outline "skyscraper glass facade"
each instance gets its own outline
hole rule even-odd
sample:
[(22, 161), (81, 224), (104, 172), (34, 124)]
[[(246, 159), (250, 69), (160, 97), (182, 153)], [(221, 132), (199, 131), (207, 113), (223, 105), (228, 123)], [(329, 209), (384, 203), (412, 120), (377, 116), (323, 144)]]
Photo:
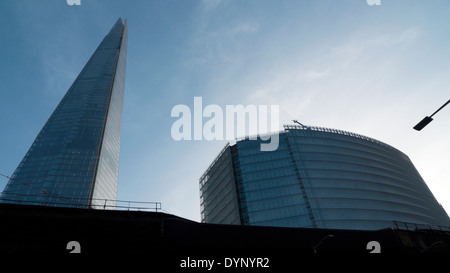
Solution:
[[(280, 144), (276, 151), (260, 151), (261, 140), (242, 140), (231, 146), (225, 148), (230, 151), (235, 189), (232, 195), (238, 204), (237, 208), (241, 224), (249, 225), (375, 230), (392, 226), (394, 221), (437, 226), (450, 226), (449, 217), (434, 197), (408, 157), (397, 149), (374, 139), (345, 131), (317, 127), (295, 126), (285, 126), (285, 131), (279, 133)], [(200, 190), (202, 196), (209, 194), (208, 178), (217, 175), (210, 170), (226, 168), (217, 166), (221, 162), (217, 161), (211, 165), (207, 178), (203, 177)], [(203, 212), (207, 211), (211, 215), (215, 214), (214, 210), (225, 197), (219, 195), (217, 199), (201, 200)], [(212, 222), (207, 214), (202, 213), (202, 222)], [(224, 220), (214, 219), (217, 223), (233, 224)]]
[(245, 200), (244, 224), (261, 225), (290, 226), (298, 226), (313, 227), (314, 223), (310, 219), (308, 201), (298, 180), (298, 176), (296, 172), (295, 163), (292, 159), (288, 143), (285, 137), (281, 137), (279, 141), (279, 145), (277, 150), (270, 152), (261, 152), (260, 149), (259, 141), (241, 141), (236, 143), (236, 151), (234, 161), (240, 168), (241, 177), (236, 180), (238, 186), (241, 190), (239, 194), (242, 200)]
[(98, 47), (41, 130), (25, 156), (8, 182), (0, 198), (0, 202), (11, 203), (56, 206), (93, 207), (105, 204), (104, 199), (112, 200), (107, 205), (114, 205), (117, 193), (122, 110), (124, 90), (127, 43), (127, 24), (119, 18)]
[(215, 164), (211, 165), (211, 168), (207, 170), (200, 180), (200, 187), (203, 194), (201, 196), (202, 218), (207, 220), (211, 223), (217, 223), (226, 222), (232, 224), (239, 224), (241, 223), (239, 215), (238, 203), (236, 187), (234, 179), (231, 151), (227, 145), (215, 160)]

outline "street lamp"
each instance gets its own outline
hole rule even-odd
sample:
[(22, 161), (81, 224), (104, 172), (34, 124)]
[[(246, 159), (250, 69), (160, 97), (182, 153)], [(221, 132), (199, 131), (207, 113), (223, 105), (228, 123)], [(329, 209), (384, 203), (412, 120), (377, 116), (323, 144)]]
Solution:
[(443, 108), (448, 104), (450, 103), (450, 100), (449, 100), (442, 106), (437, 110), (430, 116), (427, 116), (423, 119), (416, 125), (413, 128), (418, 131), (420, 131), (421, 130), (433, 120), (432, 117)]

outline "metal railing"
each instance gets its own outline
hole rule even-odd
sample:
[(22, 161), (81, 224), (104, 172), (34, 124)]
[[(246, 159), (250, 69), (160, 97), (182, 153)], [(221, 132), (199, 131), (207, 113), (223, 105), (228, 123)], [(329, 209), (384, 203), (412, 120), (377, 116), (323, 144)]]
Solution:
[[(157, 212), (162, 210), (160, 202), (152, 202), (136, 201), (118, 200), (98, 199), (94, 199), (90, 206), (95, 209), (108, 209), (132, 211), (153, 211)], [(98, 204), (94, 204), (94, 202)]]
[(445, 231), (450, 232), (450, 227), (441, 226), (437, 225), (422, 224), (414, 223), (397, 221), (393, 221), (392, 226), (392, 227), (400, 230), (417, 231), (422, 230), (426, 230)]
[(294, 130), (308, 130), (322, 132), (333, 133), (335, 134), (348, 136), (372, 142), (383, 146), (397, 150), (397, 149), (383, 142), (370, 137), (369, 137), (359, 134), (347, 131), (336, 129), (321, 127), (316, 126), (298, 125), (283, 125), (285, 131)]
[(27, 205), (47, 206), (58, 207), (66, 207), (88, 209), (114, 210), (137, 211), (152, 211), (157, 212), (162, 210), (161, 202), (134, 201), (128, 200), (95, 199), (77, 198), (70, 198), (62, 196), (52, 196), (11, 193), (7, 193), (2, 196), (0, 192), (0, 203), (10, 204)]

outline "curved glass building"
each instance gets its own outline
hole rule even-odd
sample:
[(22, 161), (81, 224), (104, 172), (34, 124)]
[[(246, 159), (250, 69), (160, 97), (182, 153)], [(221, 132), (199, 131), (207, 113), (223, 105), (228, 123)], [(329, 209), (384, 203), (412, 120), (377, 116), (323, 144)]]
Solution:
[(435, 198), (408, 157), (400, 151), (380, 141), (364, 136), (339, 130), (306, 126), (288, 126), (279, 135), (279, 148), (274, 151), (260, 151), (261, 140), (242, 140), (231, 146), (227, 145), (200, 179), (201, 213), (202, 222), (213, 223), (274, 226), (372, 230), (390, 227), (399, 222), (421, 225), (450, 227), (450, 220), (445, 211)]

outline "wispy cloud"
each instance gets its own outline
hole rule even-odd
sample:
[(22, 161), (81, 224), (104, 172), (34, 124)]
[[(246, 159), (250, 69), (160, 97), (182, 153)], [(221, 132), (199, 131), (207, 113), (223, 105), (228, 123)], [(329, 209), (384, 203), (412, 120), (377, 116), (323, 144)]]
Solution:
[(235, 26), (231, 29), (233, 30), (229, 32), (230, 36), (233, 36), (239, 34), (249, 34), (257, 32), (259, 29), (259, 24), (258, 24), (254, 22), (243, 22), (245, 23), (240, 23)]

